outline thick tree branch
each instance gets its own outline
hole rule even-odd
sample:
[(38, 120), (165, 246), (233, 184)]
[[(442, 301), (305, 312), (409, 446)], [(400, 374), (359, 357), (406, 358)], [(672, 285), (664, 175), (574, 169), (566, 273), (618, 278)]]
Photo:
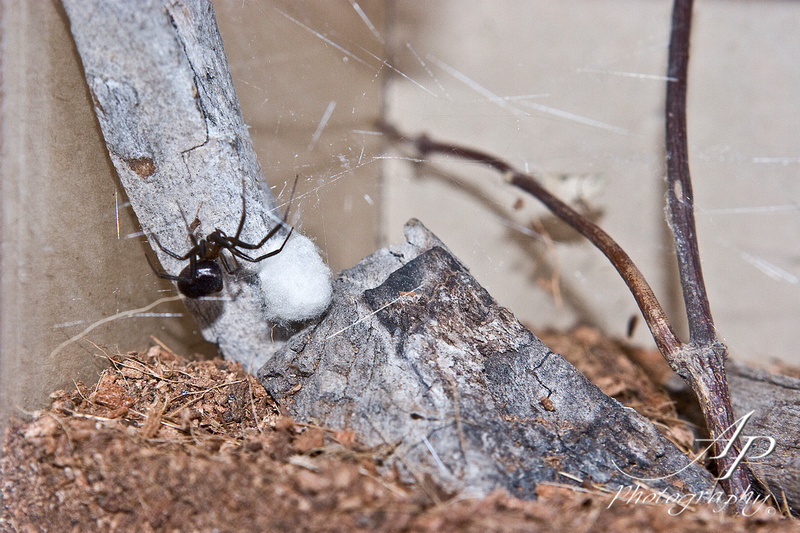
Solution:
[[(178, 259), (190, 249), (189, 224), (200, 239), (218, 229), (249, 243), (259, 243), (265, 235), (274, 235), (253, 256), (262, 255), (279, 248), (289, 232), (263, 178), (238, 102), (212, 6), (208, 0), (63, 0), (63, 4), (83, 66), (89, 90), (110, 157), (141, 226), (166, 272), (175, 277), (189, 262)], [(314, 245), (295, 232), (281, 253), (263, 262), (240, 262), (239, 268), (225, 273), (223, 290), (210, 298), (184, 299), (207, 340), (217, 345), (224, 356), (255, 370), (274, 352), (274, 322), (303, 320), (311, 316), (296, 317), (295, 309), (286, 310), (285, 293), (268, 289), (261, 276), (268, 265), (294, 259), (294, 268), (273, 268), (272, 280), (283, 272), (289, 275), (307, 274)], [(305, 282), (331, 292), (327, 271)], [(282, 289), (292, 283), (272, 284)], [(241, 217), (245, 198), (246, 220)]]
[[(110, 157), (145, 235), (154, 236), (166, 247), (182, 255), (190, 246), (184, 214), (190, 223), (196, 215), (203, 235), (218, 227), (233, 234), (241, 213), (243, 185), (249, 211), (243, 237), (256, 242), (273, 227), (280, 214), (276, 211), (273, 219), (268, 211), (276, 205), (260, 177), (260, 171), (238, 103), (211, 5), (205, 0), (130, 2), (123, 0), (62, 1), (83, 66), (89, 90)], [(185, 300), (207, 340), (217, 344), (225, 357), (255, 367), (269, 357), (265, 350), (270, 346), (270, 327), (262, 317), (263, 297), (258, 288), (230, 277), (218, 299)], [(167, 255), (153, 242), (152, 247), (165, 271), (176, 275), (188, 264)], [(242, 281), (254, 276), (239, 276)]]

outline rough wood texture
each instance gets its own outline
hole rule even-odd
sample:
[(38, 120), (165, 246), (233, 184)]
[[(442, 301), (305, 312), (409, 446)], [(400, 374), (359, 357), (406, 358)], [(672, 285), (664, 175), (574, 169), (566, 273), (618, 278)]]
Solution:
[[(191, 247), (181, 209), (190, 223), (197, 214), (202, 236), (218, 228), (233, 235), (241, 216), (243, 180), (248, 215), (241, 239), (257, 243), (281, 217), (264, 182), (241, 114), (211, 5), (205, 0), (170, 1), (162, 0), (63, 0), (107, 148), (143, 230), (156, 236), (165, 247), (181, 255)], [(264, 320), (264, 299), (250, 265), (245, 264), (237, 276), (228, 276), (219, 299), (185, 300), (201, 327), (205, 338), (217, 344), (224, 357), (241, 362), (248, 368), (259, 368), (271, 351), (270, 324)], [(151, 244), (166, 271), (177, 275), (186, 264), (163, 253), (151, 239)], [(261, 250), (276, 248), (287, 234), (283, 230)]]
[(612, 490), (634, 482), (622, 472), (645, 479), (673, 475), (647, 484), (677, 492), (698, 492), (711, 489), (714, 482), (705, 470), (692, 464), (644, 418), (605, 395), (559, 355), (552, 352), (505, 309), (497, 305), (435, 236), (414, 220), (406, 228), (407, 245), (378, 251), (343, 273), (336, 282), (333, 308), (322, 322), (299, 333), (258, 372), (260, 380), (271, 394), (299, 420), (336, 428), (351, 428), (369, 445), (390, 445), (400, 469), (421, 482), (430, 478), (443, 488), (485, 494), (500, 487), (518, 496), (532, 498), (537, 484), (543, 481), (574, 483), (578, 480), (600, 484)]
[(753, 440), (754, 445), (748, 456), (757, 457), (766, 450), (767, 441), (761, 437), (773, 437), (776, 442), (775, 450), (768, 457), (748, 463), (750, 468), (766, 485), (780, 503), (784, 502), (796, 514), (800, 504), (800, 423), (800, 379), (775, 374), (734, 364), (728, 361), (727, 375), (734, 409), (737, 417), (741, 417), (754, 410), (753, 416), (743, 430), (743, 442), (747, 442), (747, 437), (760, 437)]

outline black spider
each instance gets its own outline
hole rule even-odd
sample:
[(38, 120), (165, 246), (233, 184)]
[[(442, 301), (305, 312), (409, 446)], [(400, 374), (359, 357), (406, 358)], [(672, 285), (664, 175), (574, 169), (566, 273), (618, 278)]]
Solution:
[(195, 231), (200, 222), (196, 217), (191, 225), (187, 223), (187, 227), (193, 247), (182, 256), (164, 247), (154, 234), (150, 236), (163, 252), (180, 261), (189, 260), (189, 264), (176, 276), (156, 269), (150, 258), (146, 255), (147, 260), (155, 274), (159, 277), (177, 282), (178, 290), (188, 298), (198, 298), (210, 295), (221, 290), (223, 286), (223, 275), (217, 260), (221, 261), (228, 273), (233, 272), (221, 252), (226, 249), (233, 257), (255, 263), (276, 255), (281, 252), (292, 234), (294, 227), (290, 230), (280, 247), (257, 257), (252, 257), (240, 250), (257, 250), (276, 234), (281, 227), (285, 225), (297, 181), (296, 179), (288, 205), (281, 223), (272, 228), (257, 244), (250, 244), (239, 239), (246, 219), (246, 205), (244, 191), (242, 195), (242, 213), (235, 236), (231, 237), (218, 228), (203, 238), (198, 238)]

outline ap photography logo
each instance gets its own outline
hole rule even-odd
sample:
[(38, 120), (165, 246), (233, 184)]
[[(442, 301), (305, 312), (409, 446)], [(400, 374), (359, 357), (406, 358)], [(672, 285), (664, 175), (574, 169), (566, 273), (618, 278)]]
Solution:
[[(699, 456), (682, 469), (672, 474), (655, 478), (639, 478), (625, 472), (614, 464), (618, 471), (633, 481), (630, 485), (621, 485), (608, 508), (618, 501), (628, 504), (645, 504), (662, 503), (673, 506), (668, 510), (669, 515), (679, 516), (690, 504), (709, 503), (715, 506), (714, 511), (721, 512), (730, 506), (742, 503), (743, 507), (749, 504), (757, 504), (750, 514), (754, 514), (767, 504), (768, 496), (761, 498), (752, 491), (750, 486), (741, 494), (726, 495), (721, 491), (712, 489), (696, 493), (670, 493), (668, 489), (655, 493), (642, 484), (669, 478), (683, 471), (711, 452), (717, 442), (724, 443), (724, 447), (718, 455), (710, 456), (710, 459), (720, 459), (736, 452), (736, 456), (730, 467), (718, 477), (717, 481), (728, 479), (743, 461), (753, 462), (768, 456), (775, 450), (776, 442), (773, 437), (760, 435), (754, 436), (744, 434), (744, 427), (756, 411), (751, 411), (739, 419), (722, 434), (728, 434), (730, 429), (734, 429), (732, 436), (728, 440), (719, 435), (716, 439), (697, 439), (710, 443)], [(736, 451), (733, 444), (740, 438), (741, 450)], [(753, 447), (758, 444), (762, 444), (758, 450)], [(769, 506), (766, 512), (775, 512)]]

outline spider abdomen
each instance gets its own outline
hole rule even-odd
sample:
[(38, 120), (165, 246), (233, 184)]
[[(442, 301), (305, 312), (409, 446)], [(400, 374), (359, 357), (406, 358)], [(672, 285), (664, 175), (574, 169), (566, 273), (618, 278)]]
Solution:
[(221, 290), (223, 286), (223, 280), (221, 268), (217, 262), (209, 260), (201, 260), (196, 262), (195, 269), (195, 275), (192, 276), (191, 266), (188, 266), (181, 271), (178, 281), (178, 288), (181, 293), (190, 298), (198, 298), (210, 295)]

